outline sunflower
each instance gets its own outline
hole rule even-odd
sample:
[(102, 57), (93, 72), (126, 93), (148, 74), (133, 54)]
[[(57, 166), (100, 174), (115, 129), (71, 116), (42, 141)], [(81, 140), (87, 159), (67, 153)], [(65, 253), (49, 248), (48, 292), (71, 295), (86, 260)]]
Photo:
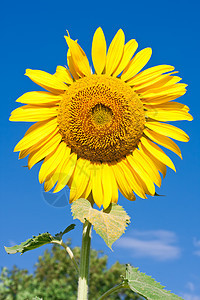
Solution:
[(41, 91), (27, 92), (16, 101), (27, 105), (14, 109), (9, 120), (16, 121), (35, 122), (16, 146), (14, 151), (20, 151), (19, 158), (25, 158), (28, 154), (28, 168), (43, 160), (39, 173), (39, 181), (44, 184), (45, 191), (52, 190), (57, 193), (67, 185), (70, 187), (70, 202), (82, 197), (87, 199), (91, 193), (95, 203), (100, 207), (107, 208), (111, 202), (115, 204), (118, 200), (118, 189), (128, 200), (135, 200), (135, 194), (142, 198), (146, 198), (146, 195), (155, 195), (155, 185), (160, 187), (161, 183), (160, 173), (165, 176), (167, 166), (175, 170), (173, 162), (158, 145), (165, 147), (181, 157), (181, 151), (172, 139), (186, 142), (190, 139), (184, 131), (165, 122), (181, 120), (192, 120), (192, 116), (188, 113), (189, 109), (186, 105), (172, 101), (185, 94), (187, 85), (179, 82), (181, 78), (175, 75), (174, 67), (169, 65), (160, 65), (141, 71), (150, 59), (152, 52), (151, 48), (146, 48), (140, 51), (135, 55), (138, 45), (134, 38), (126, 43), (124, 33), (121, 29), (115, 35), (107, 51), (106, 41), (102, 29), (98, 28), (93, 36), (92, 49), (93, 72), (86, 55), (78, 43), (69, 36), (65, 36), (66, 41), (69, 48), (67, 55), (68, 68), (61, 66), (57, 66), (56, 73), (52, 75), (43, 71), (27, 69), (25, 74), (33, 81), (48, 91)]

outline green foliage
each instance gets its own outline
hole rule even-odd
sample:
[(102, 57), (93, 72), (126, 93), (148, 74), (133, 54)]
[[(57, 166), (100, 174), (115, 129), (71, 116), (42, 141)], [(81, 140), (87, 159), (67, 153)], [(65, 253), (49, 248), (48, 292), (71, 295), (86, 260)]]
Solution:
[(138, 271), (138, 268), (131, 267), (130, 265), (127, 265), (126, 270), (126, 276), (127, 282), (132, 291), (133, 291), (144, 297), (149, 300), (167, 299), (171, 300), (175, 300), (182, 299), (182, 298), (175, 295), (168, 291), (163, 289), (164, 287), (159, 283), (155, 281), (152, 277), (148, 276), (144, 273)]
[(22, 254), (27, 251), (32, 250), (44, 245), (52, 242), (53, 238), (48, 232), (46, 233), (44, 233), (37, 236), (33, 236), (33, 237), (29, 239), (24, 242), (23, 241), (20, 245), (16, 245), (11, 247), (5, 247), (6, 252), (9, 254), (13, 254), (18, 253), (18, 252)]
[(55, 236), (53, 236), (53, 239), (56, 240), (61, 241), (63, 236), (64, 235), (75, 228), (76, 225), (74, 224), (72, 224), (68, 226), (65, 230), (60, 232), (60, 233), (55, 234)]
[(18, 253), (18, 252), (22, 254), (27, 251), (32, 250), (47, 244), (56, 242), (57, 241), (61, 241), (64, 234), (65, 234), (74, 229), (75, 225), (76, 224), (71, 224), (62, 232), (58, 233), (54, 236), (47, 232), (42, 234), (37, 235), (39, 236), (34, 236), (26, 241), (21, 243), (20, 245), (16, 245), (11, 247), (5, 247), (6, 252), (9, 254), (13, 254)]
[[(27, 270), (21, 270), (15, 267), (9, 271), (5, 268), (2, 271), (0, 278), (0, 300), (38, 300), (42, 298), (44, 300), (76, 300), (77, 282), (78, 278), (71, 260), (64, 249), (60, 248), (60, 246), (54, 245), (51, 250), (46, 250), (43, 255), (38, 258), (38, 261), (35, 266), (35, 270), (34, 274), (28, 274)], [(107, 268), (107, 257), (100, 252), (91, 249), (90, 266), (90, 289), (89, 300), (95, 300), (109, 289), (116, 285), (121, 283), (122, 279), (119, 277), (122, 273), (125, 277), (125, 266), (117, 262), (112, 265), (110, 269)], [(109, 300), (113, 299), (117, 300), (142, 299), (130, 290), (126, 289), (112, 295), (107, 298)], [(78, 262), (80, 258), (80, 248), (77, 247), (72, 250)]]
[(83, 223), (87, 220), (92, 224), (96, 233), (100, 235), (104, 240), (108, 247), (111, 248), (113, 243), (124, 233), (127, 226), (130, 222), (130, 218), (125, 211), (122, 206), (113, 203), (105, 210), (101, 210), (93, 209), (89, 201), (84, 199), (79, 199), (72, 203), (71, 207), (72, 213), (75, 219), (79, 219)]

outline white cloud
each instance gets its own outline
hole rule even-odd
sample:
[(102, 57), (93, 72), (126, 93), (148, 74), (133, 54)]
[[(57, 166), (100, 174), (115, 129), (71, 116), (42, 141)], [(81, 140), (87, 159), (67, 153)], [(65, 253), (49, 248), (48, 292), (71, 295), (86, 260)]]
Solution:
[(194, 283), (190, 282), (187, 282), (186, 286), (192, 293), (195, 289), (195, 287)]
[(15, 241), (11, 240), (7, 241), (9, 242), (9, 247), (11, 247), (17, 245), (17, 243)]
[(199, 240), (196, 238), (193, 239), (193, 244), (195, 248), (196, 248), (198, 249), (193, 252), (193, 253), (198, 256), (200, 256), (200, 240)]
[(198, 256), (200, 256), (200, 250), (196, 250), (198, 251), (194, 251), (194, 254)]
[(177, 238), (174, 232), (169, 231), (165, 230), (157, 230), (153, 231), (151, 230), (149, 231), (133, 231), (131, 237), (124, 237), (120, 239), (116, 242), (116, 246), (120, 248), (124, 248), (128, 249), (132, 251), (132, 255), (136, 257), (150, 257), (156, 260), (164, 261), (167, 260), (176, 259), (180, 257), (180, 248), (176, 244)]
[(187, 293), (185, 293), (181, 295), (184, 300), (200, 300), (200, 296)]
[(200, 300), (200, 293), (199, 293), (200, 291), (199, 278), (195, 276), (192, 276), (195, 282), (188, 281), (186, 285), (187, 290), (189, 290), (189, 292), (182, 292), (181, 295), (184, 300)]
[(196, 238), (194, 238), (194, 246), (199, 247), (200, 247), (200, 240), (199, 240)]

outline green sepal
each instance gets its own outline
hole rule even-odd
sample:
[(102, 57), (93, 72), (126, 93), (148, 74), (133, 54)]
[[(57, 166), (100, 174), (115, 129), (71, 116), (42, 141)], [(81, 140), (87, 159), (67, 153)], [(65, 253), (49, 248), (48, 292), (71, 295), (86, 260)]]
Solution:
[(161, 195), (156, 192), (155, 192), (154, 196), (162, 197), (166, 195)]

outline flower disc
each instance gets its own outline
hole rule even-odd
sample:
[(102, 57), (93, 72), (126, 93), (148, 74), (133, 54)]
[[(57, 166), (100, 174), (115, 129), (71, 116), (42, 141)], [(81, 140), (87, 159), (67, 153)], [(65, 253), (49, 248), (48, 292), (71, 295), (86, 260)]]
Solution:
[(137, 145), (143, 133), (145, 118), (143, 106), (137, 94), (125, 83), (116, 78), (109, 77), (105, 75), (92, 75), (89, 77), (85, 77), (74, 83), (68, 88), (60, 104), (58, 119), (59, 126), (61, 134), (68, 147), (80, 157), (96, 162), (110, 162), (121, 159), (132, 152)]

